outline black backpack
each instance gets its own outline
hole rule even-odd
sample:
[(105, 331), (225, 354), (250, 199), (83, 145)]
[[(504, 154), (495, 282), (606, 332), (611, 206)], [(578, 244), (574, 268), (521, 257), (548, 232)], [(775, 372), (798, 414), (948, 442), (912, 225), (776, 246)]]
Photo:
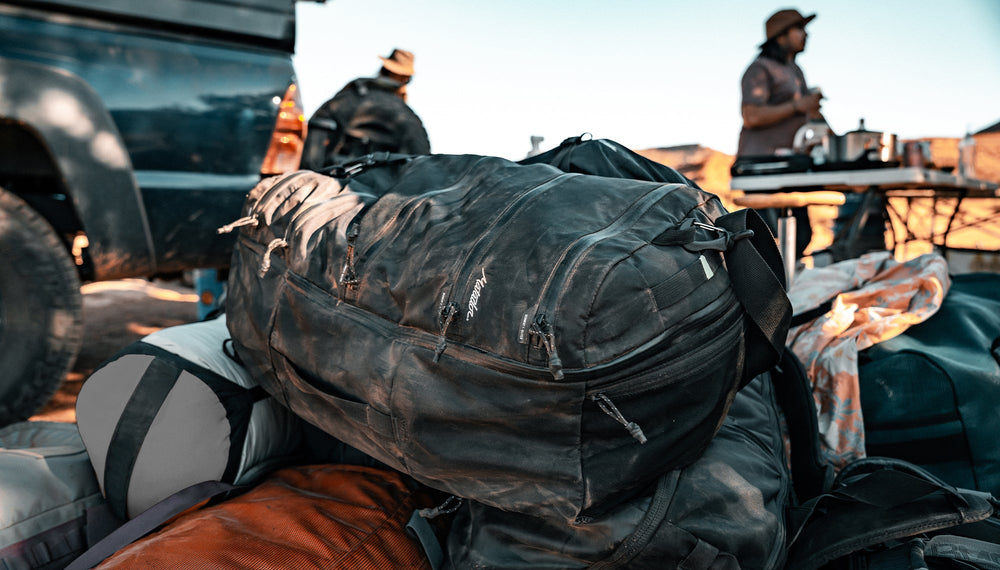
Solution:
[(310, 119), (301, 165), (304, 169), (321, 170), (374, 152), (389, 152), (407, 154), (430, 154), (430, 145), (427, 133), (421, 120), (407, 104), (392, 91), (379, 84), (380, 79), (359, 78), (350, 83), (318, 109)]
[(432, 487), (502, 509), (570, 522), (638, 496), (664, 472), (691, 464), (702, 455), (722, 423), (737, 390), (778, 361), (790, 316), (774, 238), (752, 209), (727, 213), (717, 197), (687, 184), (568, 173), (546, 164), (521, 165), (491, 156), (369, 156), (328, 176), (305, 171), (262, 182), (248, 198), (229, 279), (229, 325), (238, 354), (263, 386), (303, 418), (362, 451)]

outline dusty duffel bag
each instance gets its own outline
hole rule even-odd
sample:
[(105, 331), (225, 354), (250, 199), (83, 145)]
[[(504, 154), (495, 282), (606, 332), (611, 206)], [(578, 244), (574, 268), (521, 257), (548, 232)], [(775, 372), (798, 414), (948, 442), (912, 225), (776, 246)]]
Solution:
[(690, 466), (663, 474), (652, 492), (585, 521), (573, 524), (505, 511), (466, 500), (457, 511), (448, 534), (446, 568), (502, 569), (506, 570), (544, 568), (576, 569), (639, 569), (683, 568), (691, 570), (776, 570), (784, 567), (786, 539), (785, 511), (793, 496), (771, 376), (764, 373), (737, 394), (725, 422), (703, 455)]
[(81, 388), (76, 408), (78, 426), (103, 492), (117, 516), (126, 521), (174, 493), (205, 480), (246, 484), (296, 455), (301, 438), (297, 418), (267, 395), (227, 350), (228, 333), (224, 315), (211, 320), (165, 328), (123, 348), (94, 371)]
[(565, 173), (546, 164), (520, 165), (497, 157), (433, 155), (369, 160), (329, 176), (303, 171), (263, 181), (249, 195), (229, 275), (228, 323), (238, 354), (264, 387), (304, 419), (358, 449), (432, 487), (507, 510), (572, 520), (592, 507), (627, 499), (670, 469), (690, 464), (704, 451), (721, 424), (738, 388), (778, 360), (791, 310), (780, 279), (780, 261), (773, 238), (752, 209), (727, 214), (718, 197), (688, 185)]

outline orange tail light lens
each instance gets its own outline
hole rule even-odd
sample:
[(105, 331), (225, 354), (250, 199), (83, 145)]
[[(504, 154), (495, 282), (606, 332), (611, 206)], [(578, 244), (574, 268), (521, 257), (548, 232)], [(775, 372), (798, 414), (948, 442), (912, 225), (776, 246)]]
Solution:
[(261, 167), (261, 176), (268, 176), (280, 174), (298, 169), (303, 151), (307, 125), (299, 91), (297, 85), (293, 83), (287, 89), (280, 103), (277, 118), (268, 149)]

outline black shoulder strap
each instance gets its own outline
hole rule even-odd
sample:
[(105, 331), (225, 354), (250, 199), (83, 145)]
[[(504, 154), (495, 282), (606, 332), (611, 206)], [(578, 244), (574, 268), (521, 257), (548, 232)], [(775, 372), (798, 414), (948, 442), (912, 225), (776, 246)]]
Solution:
[(811, 384), (804, 366), (792, 350), (786, 347), (779, 363), (772, 371), (771, 377), (775, 387), (776, 399), (789, 427), (788, 432), (791, 450), (790, 460), (793, 486), (797, 498), (803, 501), (820, 495), (831, 487), (835, 473), (833, 467), (824, 458), (820, 445), (820, 438), (817, 412)]
[(736, 235), (749, 235), (744, 239), (736, 239), (733, 245), (723, 254), (735, 294), (750, 318), (747, 329), (746, 362), (743, 384), (778, 364), (783, 353), (792, 314), (792, 307), (786, 294), (783, 265), (776, 243), (765, 222), (755, 210), (746, 208), (721, 216), (714, 221), (716, 225)]
[(218, 481), (205, 481), (186, 488), (164, 499), (123, 524), (92, 546), (67, 566), (65, 570), (87, 570), (96, 566), (114, 553), (156, 529), (171, 518), (204, 501), (238, 489), (238, 487)]

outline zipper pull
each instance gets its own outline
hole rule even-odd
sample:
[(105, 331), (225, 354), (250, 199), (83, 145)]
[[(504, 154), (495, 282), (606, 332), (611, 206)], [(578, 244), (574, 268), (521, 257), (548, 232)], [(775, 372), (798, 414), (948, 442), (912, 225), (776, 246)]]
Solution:
[(458, 303), (454, 302), (450, 302), (446, 307), (442, 309), (441, 314), (443, 322), (439, 341), (435, 349), (435, 354), (433, 360), (436, 364), (440, 358), (446, 348), (446, 333), (456, 314), (460, 312)]
[(549, 359), (549, 368), (555, 380), (559, 381), (563, 380), (562, 363), (557, 351), (556, 344), (554, 337), (554, 328), (547, 320), (546, 316), (543, 314), (536, 317), (529, 330), (529, 334), (536, 339), (536, 346), (540, 345), (544, 347)]
[(355, 243), (359, 233), (359, 225), (353, 222), (348, 228), (346, 232), (347, 247), (345, 256), (345, 260), (338, 280), (340, 285), (340, 300), (345, 300), (348, 287), (354, 287), (357, 283), (357, 277), (354, 266), (354, 259)]
[(639, 425), (634, 422), (628, 421), (621, 413), (610, 399), (603, 393), (599, 393), (590, 397), (596, 402), (603, 412), (623, 425), (636, 440), (641, 444), (645, 444), (647, 439)]
[(460, 508), (463, 502), (462, 498), (452, 495), (445, 500), (442, 504), (431, 508), (423, 508), (416, 511), (419, 516), (428, 519), (433, 519), (441, 515), (454, 513)]

